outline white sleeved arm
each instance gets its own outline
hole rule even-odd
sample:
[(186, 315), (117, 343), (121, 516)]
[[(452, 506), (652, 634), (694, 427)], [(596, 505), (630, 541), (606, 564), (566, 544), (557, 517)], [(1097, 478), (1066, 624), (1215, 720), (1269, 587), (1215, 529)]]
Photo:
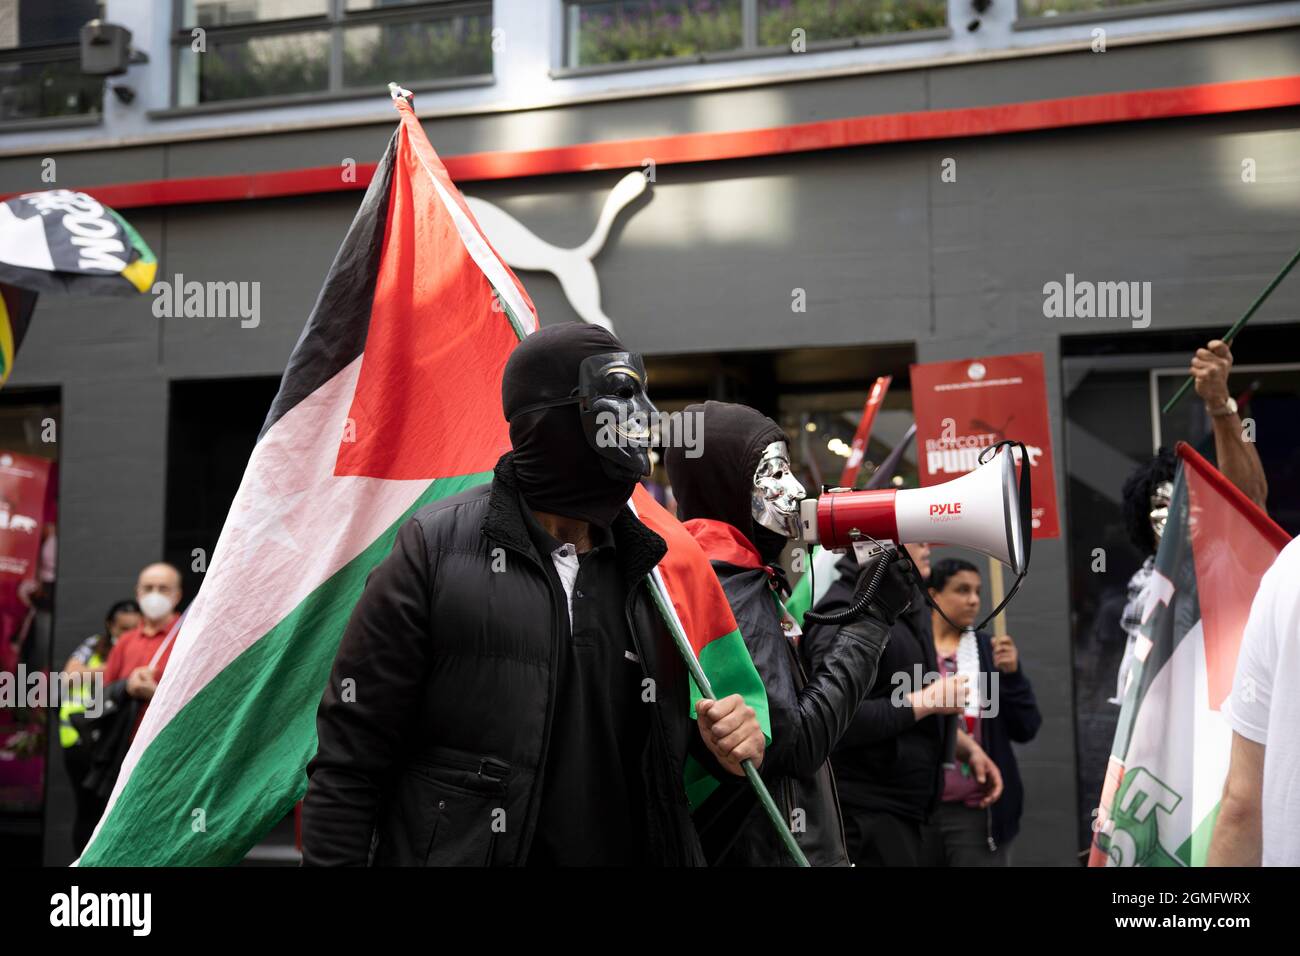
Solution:
[(1253, 742), (1266, 745), (1281, 635), (1279, 624), (1280, 603), (1284, 599), (1283, 584), (1288, 561), (1287, 548), (1263, 577), (1252, 604), (1242, 638), (1232, 690), (1224, 706), (1224, 714), (1233, 730)]

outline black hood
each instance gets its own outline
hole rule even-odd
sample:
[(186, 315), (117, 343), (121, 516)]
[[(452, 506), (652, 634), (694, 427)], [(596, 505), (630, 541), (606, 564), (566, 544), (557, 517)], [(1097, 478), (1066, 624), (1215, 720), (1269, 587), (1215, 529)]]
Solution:
[(636, 480), (615, 480), (606, 475), (598, 454), (586, 438), (577, 404), (560, 405), (517, 414), (520, 408), (574, 395), (579, 383), (579, 368), (584, 358), (625, 349), (613, 334), (598, 326), (577, 322), (543, 328), (524, 339), (513, 351), (504, 370), (502, 384), (503, 409), (509, 425), (516, 479), (524, 499), (532, 509), (582, 519), (607, 528), (631, 495)]
[(753, 408), (737, 404), (709, 401), (688, 406), (683, 415), (703, 414), (699, 457), (687, 457), (683, 448), (671, 447), (665, 451), (665, 464), (677, 503), (679, 520), (685, 521), (698, 518), (722, 521), (742, 532), (758, 549), (764, 561), (770, 565), (778, 559), (787, 538), (754, 522), (751, 507), (753, 477), (764, 449), (771, 443), (789, 440), (779, 425)]

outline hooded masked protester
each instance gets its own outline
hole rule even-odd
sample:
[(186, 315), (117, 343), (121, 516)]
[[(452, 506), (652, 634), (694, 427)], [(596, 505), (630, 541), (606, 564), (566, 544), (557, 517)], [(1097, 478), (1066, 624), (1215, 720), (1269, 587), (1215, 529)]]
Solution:
[(513, 462), (521, 493), (532, 509), (590, 522), (607, 529), (628, 500), (638, 480), (649, 473), (650, 424), (656, 412), (645, 393), (646, 372), (639, 356), (626, 351), (612, 334), (599, 326), (575, 323), (544, 329), (525, 339), (512, 353), (503, 376), (503, 408), (510, 427)]
[[(841, 627), (835, 645), (812, 673), (805, 675), (798, 658), (799, 627), (781, 603), (790, 591), (779, 559), (784, 545), (798, 532), (798, 507), (806, 492), (791, 471), (787, 438), (778, 424), (750, 407), (712, 401), (688, 407), (683, 414), (700, 416), (700, 455), (691, 458), (678, 446), (666, 450), (666, 465), (681, 519), (706, 552), (726, 594), (745, 641), (767, 691), (773, 738), (764, 758), (763, 776), (787, 820), (797, 809), (805, 815), (795, 836), (811, 865), (849, 865), (835, 785), (827, 760), (874, 680), (877, 664), (896, 615), (907, 607), (912, 589), (903, 564), (892, 564), (865, 616)], [(790, 860), (750, 795), (731, 783), (696, 810), (695, 820), (711, 865), (787, 865)], [(872, 563), (863, 574), (865, 580), (876, 568)]]
[[(310, 765), (303, 824), (304, 862), (311, 865), (699, 865), (705, 862), (682, 782), (688, 753), (716, 775), (730, 775), (701, 736), (710, 720), (692, 721), (686, 670), (644, 581), (665, 553), (666, 544), (625, 505), (639, 477), (649, 470), (650, 405), (642, 361), (600, 327), (567, 324), (539, 330), (518, 345), (503, 372), (502, 398), (514, 450), (500, 458), (491, 483), (422, 508), (399, 532), (393, 552), (372, 574), (348, 624), (318, 715), (319, 751)], [(742, 719), (741, 733), (759, 763), (764, 736), (752, 716)]]

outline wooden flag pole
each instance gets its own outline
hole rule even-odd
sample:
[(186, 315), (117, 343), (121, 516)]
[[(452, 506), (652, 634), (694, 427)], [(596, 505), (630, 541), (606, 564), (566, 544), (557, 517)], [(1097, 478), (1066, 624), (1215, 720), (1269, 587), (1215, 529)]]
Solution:
[[(990, 598), (994, 607), (998, 606), (1003, 600), (1005, 596), (1005, 589), (1002, 563), (994, 558), (989, 558), (989, 570)], [(1006, 637), (1005, 609), (993, 619), (994, 637)]]

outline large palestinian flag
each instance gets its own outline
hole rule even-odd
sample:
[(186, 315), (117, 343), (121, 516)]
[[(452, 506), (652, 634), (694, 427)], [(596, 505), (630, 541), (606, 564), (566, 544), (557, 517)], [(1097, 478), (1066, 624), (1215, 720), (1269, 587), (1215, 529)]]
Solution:
[[(369, 572), (390, 550), (399, 527), (421, 506), (490, 479), (492, 466), (510, 444), (500, 402), (500, 377), (514, 343), (537, 328), (536, 312), (524, 289), (487, 242), (405, 100), (397, 99), (400, 122), (333, 265), (293, 354), (210, 563), (204, 585), (190, 608), (158, 690), (123, 766), (109, 805), (80, 865), (183, 865), (235, 863), (287, 812), (306, 790), (305, 766), (316, 750), (315, 715), (347, 619)], [(762, 686), (741, 642), (728, 639), (736, 625), (706, 562), (671, 538), (673, 518), (652, 514), (647, 523), (669, 539), (670, 550), (661, 565), (664, 601), (676, 607), (720, 695), (739, 691), (766, 714)], [(668, 594), (697, 577), (700, 568), (716, 588)]]
[(1181, 442), (1177, 449), (1180, 462), (1166, 528), (1157, 551), (1154, 571), (1147, 590), (1142, 631), (1127, 685), (1095, 823), (1090, 865), (1139, 866), (1204, 866), (1228, 766), (1232, 731), (1221, 709), (1231, 690), (1242, 635), (1259, 582), (1290, 536), (1189, 446)]

